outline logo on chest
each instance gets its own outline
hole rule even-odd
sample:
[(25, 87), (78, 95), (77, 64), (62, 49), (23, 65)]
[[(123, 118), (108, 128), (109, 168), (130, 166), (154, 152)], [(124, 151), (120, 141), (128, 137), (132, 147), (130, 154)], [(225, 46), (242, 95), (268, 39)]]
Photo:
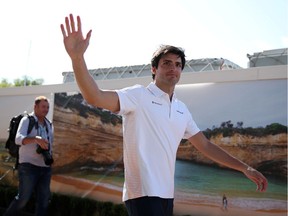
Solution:
[(153, 104), (157, 105), (162, 106), (162, 103), (157, 103), (159, 102), (152, 101), (152, 105)]
[(184, 112), (177, 110), (176, 111), (176, 112), (182, 114), (183, 116)]

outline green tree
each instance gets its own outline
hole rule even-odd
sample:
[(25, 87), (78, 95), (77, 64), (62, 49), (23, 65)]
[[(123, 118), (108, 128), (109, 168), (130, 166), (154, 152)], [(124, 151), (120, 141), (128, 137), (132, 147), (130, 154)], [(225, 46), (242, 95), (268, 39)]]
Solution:
[(1, 88), (11, 87), (12, 85), (13, 84), (9, 83), (7, 79), (2, 78), (0, 85), (0, 89)]
[(287, 126), (282, 125), (278, 123), (273, 123), (271, 124), (266, 126), (264, 130), (265, 134), (270, 134), (274, 135), (280, 133), (287, 133)]
[(2, 77), (2, 80), (0, 84), (0, 87), (3, 88), (7, 87), (11, 87), (16, 86), (14, 87), (25, 86), (42, 85), (44, 81), (43, 79), (32, 79), (31, 77), (25, 76), (21, 79), (15, 79), (13, 84), (8, 82), (8, 80), (4, 78), (4, 80)]
[(223, 137), (232, 136), (236, 133), (253, 136), (260, 137), (268, 135), (274, 135), (283, 133), (287, 133), (287, 127), (286, 125), (282, 125), (278, 123), (273, 123), (269, 125), (265, 125), (267, 126), (265, 128), (261, 127), (254, 128), (250, 127), (243, 127), (244, 123), (242, 122), (237, 122), (237, 126), (235, 127), (233, 126), (233, 122), (232, 124), (230, 119), (229, 121), (223, 122), (220, 125), (220, 127), (213, 126), (212, 129), (207, 128), (204, 132), (203, 130), (204, 135), (209, 139), (214, 136), (218, 136), (217, 135), (222, 133)]
[(15, 79), (14, 82), (14, 86), (27, 86), (38, 85), (42, 85), (43, 83), (43, 79), (37, 79), (33, 80), (31, 77), (25, 76), (24, 75), (23, 79)]

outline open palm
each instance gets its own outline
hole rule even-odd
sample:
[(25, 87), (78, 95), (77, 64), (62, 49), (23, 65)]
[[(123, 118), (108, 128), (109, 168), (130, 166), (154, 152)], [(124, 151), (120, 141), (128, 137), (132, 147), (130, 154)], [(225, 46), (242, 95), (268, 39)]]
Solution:
[(86, 38), (83, 37), (81, 25), (81, 20), (79, 16), (77, 16), (77, 29), (75, 28), (75, 24), (73, 15), (71, 14), (70, 13), (69, 18), (65, 16), (65, 22), (66, 30), (63, 24), (60, 25), (63, 36), (65, 48), (67, 52), (71, 59), (80, 58), (78, 57), (83, 57), (84, 54), (89, 44), (90, 37), (91, 37), (92, 30), (91, 30), (87, 33)]

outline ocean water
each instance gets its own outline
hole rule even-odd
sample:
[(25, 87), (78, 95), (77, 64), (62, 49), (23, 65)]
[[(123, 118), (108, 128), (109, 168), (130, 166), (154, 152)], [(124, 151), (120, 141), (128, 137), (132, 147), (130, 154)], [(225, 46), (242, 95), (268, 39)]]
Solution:
[(202, 202), (217, 205), (222, 204), (222, 197), (224, 193), (228, 199), (228, 203), (229, 205), (243, 208), (257, 210), (261, 209), (264, 210), (280, 209), (287, 210), (287, 183), (285, 180), (268, 176), (268, 188), (266, 192), (262, 192), (256, 191), (256, 185), (243, 174), (236, 171), (223, 169), (201, 165), (183, 161), (176, 161), (175, 180), (175, 198), (181, 200), (191, 202)]
[[(269, 184), (266, 192), (260, 192), (256, 191), (256, 185), (240, 172), (196, 164), (185, 161), (176, 161), (175, 180), (175, 200), (188, 203), (194, 203), (221, 206), (222, 204), (222, 197), (224, 193), (228, 199), (228, 205), (231, 206), (254, 210), (287, 210), (287, 182), (278, 178), (274, 178), (270, 176), (267, 177)], [(124, 181), (123, 172), (117, 172), (114, 167), (102, 174), (95, 174), (94, 170), (101, 171), (101, 168), (82, 167), (82, 172), (78, 173), (71, 173), (72, 176), (94, 181), (97, 184), (104, 184), (115, 189), (122, 190), (123, 183)]]

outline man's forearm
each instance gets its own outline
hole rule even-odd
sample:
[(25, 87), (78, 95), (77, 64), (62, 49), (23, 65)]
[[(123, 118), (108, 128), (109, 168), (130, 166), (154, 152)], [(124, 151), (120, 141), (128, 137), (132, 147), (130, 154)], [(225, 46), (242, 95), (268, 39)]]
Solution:
[(215, 144), (211, 142), (206, 138), (202, 132), (200, 132), (195, 135), (188, 140), (202, 153), (207, 157), (212, 160), (218, 163), (228, 167), (242, 172), (246, 170), (249, 166), (231, 155), (223, 149)]
[(95, 99), (100, 90), (99, 90), (98, 86), (93, 78), (89, 73), (87, 68), (86, 63), (83, 57), (75, 59), (72, 59), (72, 63), (75, 79), (80, 90), (82, 94), (86, 101), (90, 104), (95, 105)]
[(223, 165), (238, 171), (243, 172), (249, 168), (249, 166), (240, 160), (230, 154), (223, 149), (213, 143), (210, 143), (209, 148), (208, 150), (204, 152), (205, 155), (211, 159), (216, 162)]

